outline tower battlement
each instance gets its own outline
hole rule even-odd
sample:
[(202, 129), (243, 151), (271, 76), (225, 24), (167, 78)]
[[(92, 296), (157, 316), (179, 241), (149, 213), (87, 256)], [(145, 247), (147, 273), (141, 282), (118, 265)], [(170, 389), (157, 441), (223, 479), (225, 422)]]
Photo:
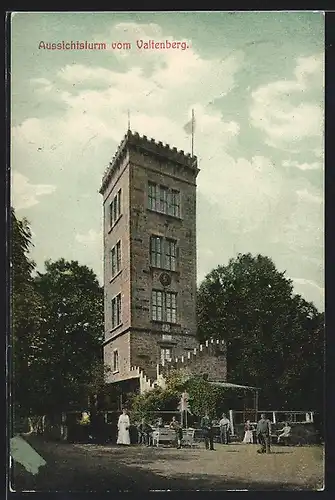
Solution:
[[(187, 355), (183, 355), (157, 365), (157, 373), (166, 376), (173, 371), (185, 371), (193, 374), (201, 372), (206, 372), (212, 380), (226, 380), (226, 345), (224, 340), (210, 339), (203, 344), (199, 344), (193, 351), (188, 351)], [(218, 360), (218, 365), (214, 362)]]
[(129, 130), (125, 135), (118, 147), (103, 176), (100, 192), (102, 194), (106, 188), (113, 173), (118, 167), (120, 163), (124, 158), (126, 154), (133, 149), (162, 158), (166, 161), (170, 161), (174, 163), (193, 170), (198, 174), (197, 157), (169, 145), (169, 144), (158, 141), (152, 138), (148, 138), (146, 135), (140, 136), (138, 132), (133, 132)]

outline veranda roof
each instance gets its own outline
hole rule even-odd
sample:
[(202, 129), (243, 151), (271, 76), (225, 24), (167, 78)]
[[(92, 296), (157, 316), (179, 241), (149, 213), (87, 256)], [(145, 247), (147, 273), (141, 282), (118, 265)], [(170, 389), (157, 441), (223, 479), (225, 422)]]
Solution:
[(209, 381), (210, 384), (212, 385), (216, 385), (216, 386), (229, 388), (236, 389), (254, 390), (258, 390), (261, 388), (250, 386), (248, 386), (236, 384), (226, 382), (222, 382), (216, 381), (218, 382), (213, 381)]

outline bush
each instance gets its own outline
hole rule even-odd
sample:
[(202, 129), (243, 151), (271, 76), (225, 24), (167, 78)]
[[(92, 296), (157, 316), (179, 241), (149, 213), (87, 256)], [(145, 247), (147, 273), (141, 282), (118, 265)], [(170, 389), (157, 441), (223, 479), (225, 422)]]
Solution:
[(172, 372), (167, 379), (165, 389), (158, 387), (151, 391), (144, 394), (135, 396), (132, 401), (131, 408), (132, 421), (140, 421), (143, 417), (148, 421), (152, 412), (167, 411), (176, 411), (182, 394), (185, 390), (188, 392), (190, 409), (194, 416), (201, 417), (207, 412), (214, 418), (219, 415), (224, 399), (224, 389), (212, 385), (201, 376), (195, 376), (185, 379), (178, 373)]
[(153, 412), (162, 411), (176, 410), (180, 398), (180, 394), (168, 388), (164, 390), (160, 388), (157, 388), (145, 394), (135, 396), (132, 402), (131, 409), (132, 421), (139, 421), (144, 418), (149, 421), (150, 416)]

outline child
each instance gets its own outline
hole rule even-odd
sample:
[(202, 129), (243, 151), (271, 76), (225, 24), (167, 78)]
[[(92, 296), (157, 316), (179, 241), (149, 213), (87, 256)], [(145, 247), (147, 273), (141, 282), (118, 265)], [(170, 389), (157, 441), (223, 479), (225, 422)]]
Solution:
[(244, 436), (243, 443), (248, 444), (253, 444), (253, 429), (251, 425), (249, 420), (247, 420), (244, 427), (245, 432)]

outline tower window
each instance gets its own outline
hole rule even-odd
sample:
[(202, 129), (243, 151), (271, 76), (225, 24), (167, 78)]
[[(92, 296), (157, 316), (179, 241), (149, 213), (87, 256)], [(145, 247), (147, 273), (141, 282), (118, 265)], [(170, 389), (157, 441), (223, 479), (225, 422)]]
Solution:
[(113, 227), (121, 215), (121, 190), (120, 188), (110, 204), (110, 227)]
[(170, 202), (168, 208), (168, 213), (173, 216), (178, 217), (180, 217), (180, 192), (176, 191), (177, 190), (172, 190), (170, 194)]
[(171, 359), (171, 348), (161, 348), (161, 362), (168, 361), (172, 360)]
[(114, 328), (120, 325), (121, 323), (121, 294), (118, 294), (117, 296), (112, 299), (112, 328)]
[(165, 186), (160, 186), (160, 202), (159, 211), (166, 214), (167, 212), (168, 214), (168, 204), (169, 194), (168, 188), (164, 187)]
[(169, 323), (176, 323), (176, 294), (174, 293), (166, 292), (165, 296), (166, 312), (166, 321)]
[(174, 240), (167, 239), (165, 242), (165, 268), (169, 270), (175, 271), (176, 269), (176, 241)]
[(121, 269), (121, 241), (118, 241), (116, 247), (116, 255), (117, 267), (117, 271), (118, 273)]
[(177, 323), (177, 303), (176, 299), (177, 295), (175, 292), (168, 292), (157, 290), (152, 290), (152, 320), (155, 321), (171, 323)]
[(162, 254), (163, 247), (163, 238), (158, 236), (151, 236), (150, 241), (150, 264), (155, 267), (161, 268), (162, 267), (163, 259), (163, 252)]
[(177, 241), (170, 239), (165, 239), (160, 236), (156, 236), (152, 235), (150, 239), (150, 265), (154, 267), (175, 271), (177, 266)]
[(176, 190), (170, 189), (165, 186), (154, 184), (156, 183), (149, 182), (148, 187), (148, 208), (157, 212), (174, 216), (175, 217), (180, 217), (180, 192)]
[(163, 321), (163, 292), (161, 291), (153, 291), (152, 294), (152, 320), (155, 321)]
[(116, 245), (112, 248), (111, 253), (111, 276), (114, 277), (121, 269), (121, 241), (118, 241)]
[(148, 188), (148, 198), (149, 208), (152, 210), (158, 211), (159, 209), (159, 192), (158, 187), (157, 185), (153, 183), (149, 183)]
[(118, 351), (116, 350), (114, 350), (113, 355), (113, 372), (118, 372), (119, 370), (119, 362)]

